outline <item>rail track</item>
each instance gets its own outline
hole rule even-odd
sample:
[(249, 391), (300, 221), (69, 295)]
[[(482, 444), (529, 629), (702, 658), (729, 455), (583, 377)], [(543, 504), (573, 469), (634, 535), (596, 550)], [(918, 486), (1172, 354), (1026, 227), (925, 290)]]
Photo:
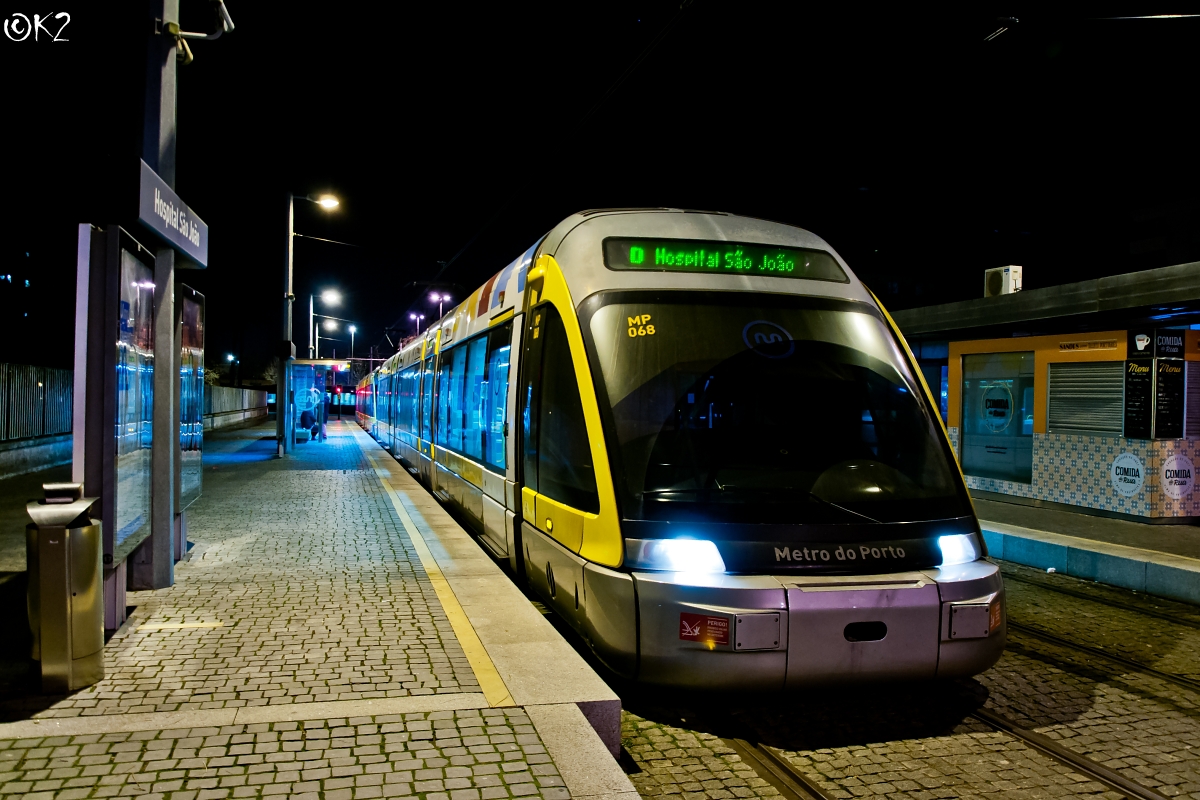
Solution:
[(1071, 589), (1067, 587), (1057, 586), (1051, 583), (1017, 575), (1004, 571), (1003, 578), (1006, 582), (1010, 580), (1096, 603), (1137, 613), (1195, 629), (1200, 629), (1200, 620), (1194, 620), (1176, 616), (1169, 613), (1141, 607), (1107, 598), (1098, 597), (1088, 593)]
[[(994, 729), (1017, 739), (1028, 747), (1132, 800), (1167, 800), (1165, 795), (1128, 779), (1117, 772), (1073, 751), (1048, 737), (1026, 729), (1003, 717), (985, 709), (977, 709), (970, 716)], [(795, 767), (780, 749), (743, 739), (735, 738), (722, 740), (789, 800), (839, 800), (838, 796), (829, 791)]]
[(1200, 681), (1176, 674), (1162, 671), (1141, 663), (1107, 651), (1103, 649), (1080, 644), (1055, 635), (1038, 628), (1015, 622), (1009, 619), (1008, 628), (1023, 635), (1038, 639), (1063, 648), (1079, 651), (1123, 666), (1146, 675), (1187, 688), (1200, 694)]

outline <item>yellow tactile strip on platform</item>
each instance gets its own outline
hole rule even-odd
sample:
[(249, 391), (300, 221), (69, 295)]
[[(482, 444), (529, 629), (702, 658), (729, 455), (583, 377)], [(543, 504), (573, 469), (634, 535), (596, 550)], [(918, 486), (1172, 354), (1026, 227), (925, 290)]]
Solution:
[(466, 615), (427, 544), (398, 495), (388, 481), (388, 473), (369, 452), (365, 454), (378, 476), (417, 552), (423, 567), (451, 624), (458, 642), (467, 658), (484, 695), (491, 707), (515, 706), (508, 689)]

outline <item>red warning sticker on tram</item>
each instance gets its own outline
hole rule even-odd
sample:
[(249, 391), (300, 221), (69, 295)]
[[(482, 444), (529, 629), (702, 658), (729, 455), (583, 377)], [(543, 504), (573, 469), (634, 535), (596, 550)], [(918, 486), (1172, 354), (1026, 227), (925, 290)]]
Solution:
[(726, 617), (713, 616), (683, 612), (680, 616), (680, 640), (695, 641), (713, 645), (729, 645), (730, 619)]

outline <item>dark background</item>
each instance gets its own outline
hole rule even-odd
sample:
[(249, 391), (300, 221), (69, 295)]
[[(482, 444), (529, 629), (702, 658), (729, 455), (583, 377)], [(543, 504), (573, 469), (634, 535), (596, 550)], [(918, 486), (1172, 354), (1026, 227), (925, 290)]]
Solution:
[[(460, 300), (573, 210), (614, 206), (668, 206), (724, 210), (796, 224), (825, 237), (891, 308), (903, 308), (980, 296), (986, 267), (1023, 264), (1026, 289), (1200, 259), (1194, 109), (1196, 19), (1116, 21), (1003, 7), (946, 14), (873, 12), (864, 7), (836, 15), (721, 0), (547, 6), (268, 3), (227, 0), (237, 30), (213, 42), (192, 42), (196, 62), (180, 68), (177, 192), (210, 225), (210, 267), (181, 278), (208, 296), (208, 364), (236, 352), (245, 378), (258, 376), (278, 347), (284, 246), (284, 192), (335, 192), (343, 204), (332, 214), (298, 201), (296, 231), (358, 244), (352, 248), (299, 238), (295, 249), (297, 346), (303, 352), (308, 294), (328, 287), (341, 288), (346, 302), (335, 314), (358, 322), (356, 356), (374, 344), (391, 353), (383, 331), (414, 308), (429, 314), (425, 293), (447, 260), (440, 287)], [(121, 177), (136, 173), (148, 15), (136, 1), (121, 10), (77, 3), (10, 8), (27, 14), (69, 10), (68, 43), (0, 40), (4, 92), (4, 231), (1, 237), (0, 300), (0, 360), (70, 366), (76, 227), (82, 221), (136, 225)], [(214, 29), (208, 2), (182, 0), (185, 30)], [(1154, 8), (1109, 7), (1095, 15), (1158, 13)]]

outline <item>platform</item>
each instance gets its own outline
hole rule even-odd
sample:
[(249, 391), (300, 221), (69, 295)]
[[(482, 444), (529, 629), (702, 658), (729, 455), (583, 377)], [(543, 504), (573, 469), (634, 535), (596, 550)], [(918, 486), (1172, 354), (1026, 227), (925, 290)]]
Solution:
[(1148, 524), (1076, 513), (1057, 508), (1041, 508), (986, 499), (973, 498), (990, 555), (999, 559), (1181, 601), (1200, 604), (1200, 528), (1182, 525)]
[(189, 510), (189, 538), (195, 543), (170, 589), (128, 594), (134, 612), (105, 648), (107, 677), (97, 685), (62, 698), (6, 691), (0, 712), (0, 793), (63, 798), (140, 794), (196, 799), (285, 795), (332, 798), (406, 796), (459, 800), (516, 797), (637, 797), (611, 752), (619, 748), (621, 702), (476, 543), (399, 464), (351, 422), (330, 424), (328, 441), (298, 444), (294, 456), (277, 460), (273, 426), (206, 436), (204, 495)]

